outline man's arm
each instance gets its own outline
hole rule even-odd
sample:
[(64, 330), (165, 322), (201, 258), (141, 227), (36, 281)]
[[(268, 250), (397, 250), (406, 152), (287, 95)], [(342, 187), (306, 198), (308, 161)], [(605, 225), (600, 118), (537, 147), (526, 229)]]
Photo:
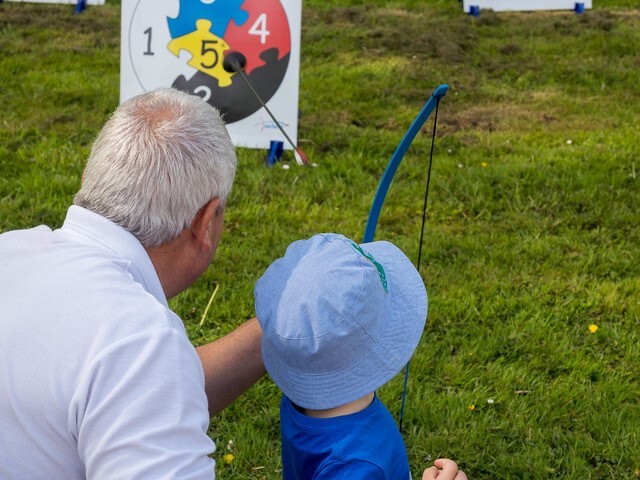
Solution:
[(211, 416), (216, 415), (260, 379), (266, 372), (262, 361), (260, 344), (262, 335), (257, 319), (253, 318), (240, 326), (229, 334), (213, 342), (201, 346), (196, 349), (204, 369), (205, 381), (205, 389), (208, 400), (209, 412)]

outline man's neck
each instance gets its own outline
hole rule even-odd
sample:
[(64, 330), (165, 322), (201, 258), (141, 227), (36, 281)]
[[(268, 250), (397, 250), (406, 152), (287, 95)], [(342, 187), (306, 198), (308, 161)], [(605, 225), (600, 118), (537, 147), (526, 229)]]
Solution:
[(302, 413), (308, 416), (316, 418), (329, 418), (347, 415), (359, 412), (367, 408), (372, 402), (375, 396), (374, 392), (372, 392), (356, 400), (343, 405), (328, 409), (321, 410), (307, 409), (301, 408)]
[(188, 260), (185, 256), (186, 248), (186, 235), (184, 231), (174, 240), (156, 247), (144, 247), (155, 269), (167, 299), (171, 298), (184, 290), (196, 279), (192, 278), (191, 272), (186, 267)]

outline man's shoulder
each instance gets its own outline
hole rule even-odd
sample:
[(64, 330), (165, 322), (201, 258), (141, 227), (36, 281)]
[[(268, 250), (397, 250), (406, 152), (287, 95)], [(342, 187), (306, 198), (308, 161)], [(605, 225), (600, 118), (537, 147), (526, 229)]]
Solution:
[(11, 230), (4, 232), (0, 232), (0, 255), (5, 255), (11, 250), (22, 249), (27, 248), (32, 245), (41, 245), (50, 242), (53, 232), (51, 228), (45, 225), (40, 225), (35, 227), (24, 229)]

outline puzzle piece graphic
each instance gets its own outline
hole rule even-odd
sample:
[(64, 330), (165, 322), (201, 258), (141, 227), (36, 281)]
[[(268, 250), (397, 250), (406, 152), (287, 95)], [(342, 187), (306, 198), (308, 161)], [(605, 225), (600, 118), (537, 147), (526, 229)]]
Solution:
[[(189, 80), (182, 74), (174, 80), (172, 87), (200, 96), (206, 100), (209, 104), (219, 109), (223, 115), (224, 120), (228, 124), (240, 121), (261, 109), (261, 104), (245, 82), (235, 78), (232, 84), (224, 88), (220, 88), (214, 78), (198, 70)], [(254, 69), (248, 77), (262, 100), (269, 102), (279, 87), (286, 73), (289, 60), (289, 54), (279, 60), (277, 49), (265, 51), (262, 56), (265, 66)]]
[(199, 19), (209, 19), (213, 20), (215, 24), (210, 32), (219, 37), (224, 37), (226, 32), (227, 27), (231, 20), (237, 25), (241, 25), (248, 19), (249, 15), (246, 11), (241, 8), (244, 0), (216, 0), (211, 3), (206, 4), (199, 0), (180, 0), (180, 8), (178, 16), (174, 18), (167, 17), (167, 21), (170, 33), (172, 38), (176, 39), (192, 32), (197, 29), (196, 24)]
[(246, 59), (245, 73), (250, 74), (253, 69), (266, 65), (261, 58), (262, 52), (275, 47), (278, 51), (278, 60), (290, 53), (290, 30), (286, 14), (279, 0), (244, 0), (243, 7), (247, 12), (248, 20), (242, 25), (229, 24), (224, 37), (234, 51), (239, 51), (245, 55)]
[(190, 53), (192, 57), (188, 64), (200, 71), (208, 75), (217, 79), (220, 87), (230, 86), (232, 82), (231, 78), (234, 74), (228, 72), (223, 68), (224, 52), (230, 48), (224, 39), (210, 32), (212, 22), (205, 19), (200, 19), (196, 21), (196, 30), (180, 37), (172, 39), (166, 47), (175, 55), (179, 56), (179, 51), (184, 50)]

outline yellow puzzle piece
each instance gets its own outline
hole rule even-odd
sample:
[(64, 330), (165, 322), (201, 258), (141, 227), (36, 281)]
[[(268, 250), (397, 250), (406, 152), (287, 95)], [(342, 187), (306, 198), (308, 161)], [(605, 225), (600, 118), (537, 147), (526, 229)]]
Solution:
[(190, 33), (174, 39), (170, 41), (167, 47), (174, 55), (179, 56), (180, 50), (185, 50), (190, 53), (192, 57), (188, 64), (200, 71), (217, 79), (219, 87), (226, 87), (232, 83), (231, 78), (234, 73), (227, 72), (223, 67), (224, 56), (224, 52), (230, 48), (228, 44), (220, 37), (210, 32), (212, 21), (205, 19), (200, 19), (196, 21), (196, 30)]

